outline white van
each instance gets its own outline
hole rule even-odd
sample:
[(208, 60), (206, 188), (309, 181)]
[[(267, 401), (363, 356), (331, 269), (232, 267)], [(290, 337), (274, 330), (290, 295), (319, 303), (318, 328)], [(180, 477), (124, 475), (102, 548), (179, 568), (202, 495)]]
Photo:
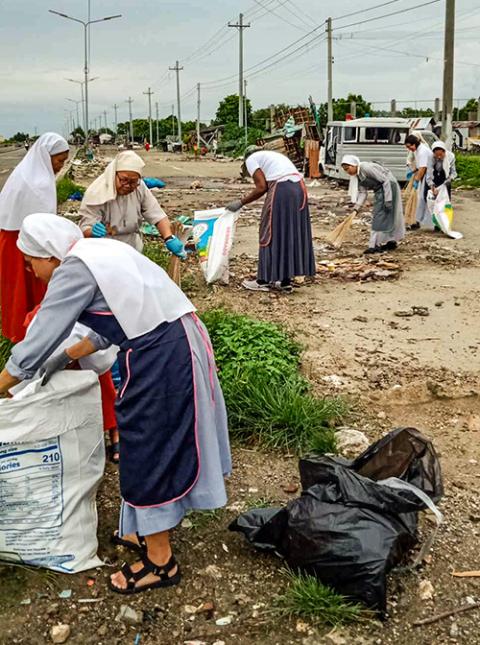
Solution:
[(429, 146), (439, 139), (432, 130), (433, 121), (430, 117), (409, 119), (392, 117), (373, 118), (369, 117), (347, 121), (332, 121), (327, 124), (324, 143), (322, 147), (320, 160), (324, 175), (329, 177), (348, 180), (348, 176), (341, 167), (341, 161), (344, 155), (349, 154), (357, 156), (362, 161), (377, 162), (389, 168), (398, 181), (405, 181), (407, 172), (406, 161), (408, 152), (405, 147), (405, 139), (408, 134), (420, 134)]

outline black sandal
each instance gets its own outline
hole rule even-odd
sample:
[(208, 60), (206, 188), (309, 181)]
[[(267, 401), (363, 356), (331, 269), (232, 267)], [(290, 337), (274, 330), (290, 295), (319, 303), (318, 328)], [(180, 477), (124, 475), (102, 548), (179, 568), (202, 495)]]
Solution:
[(114, 464), (119, 464), (120, 443), (117, 441), (118, 442), (111, 443), (108, 448), (108, 453), (110, 462)]
[(128, 540), (125, 540), (118, 535), (118, 531), (115, 531), (111, 538), (111, 543), (117, 546), (121, 546), (133, 551), (137, 553), (146, 553), (147, 549), (145, 538), (137, 533), (136, 534), (139, 544), (136, 544)]
[[(165, 565), (159, 566), (149, 560), (145, 552), (140, 556), (144, 566), (138, 572), (134, 573), (129, 565), (125, 562), (120, 570), (127, 582), (127, 587), (123, 589), (113, 584), (111, 580), (108, 582), (110, 590), (121, 595), (131, 595), (152, 589), (163, 588), (178, 585), (181, 580), (181, 573), (173, 554), (170, 559)], [(135, 584), (151, 573), (161, 579), (157, 581), (149, 584), (138, 586)], [(177, 566), (177, 572), (171, 576), (167, 575)]]

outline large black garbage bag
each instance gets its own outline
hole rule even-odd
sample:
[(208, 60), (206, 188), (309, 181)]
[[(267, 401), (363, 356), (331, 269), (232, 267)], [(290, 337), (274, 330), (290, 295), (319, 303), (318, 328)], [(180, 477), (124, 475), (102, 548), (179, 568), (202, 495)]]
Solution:
[[(352, 465), (344, 460), (330, 457), (301, 460), (302, 481), (313, 481), (312, 485), (280, 511), (275, 509), (271, 517), (265, 516), (265, 509), (250, 510), (231, 524), (230, 529), (244, 533), (251, 542), (259, 548), (275, 550), (284, 557), (289, 566), (317, 576), (321, 581), (347, 596), (360, 601), (384, 614), (386, 607), (386, 576), (391, 569), (402, 561), (409, 550), (417, 541), (417, 512), (426, 507), (411, 490), (398, 490), (379, 483), (354, 471)], [(372, 450), (376, 456), (375, 443), (365, 454)], [(433, 471), (440, 473), (438, 462)], [(414, 467), (415, 477), (420, 470)], [(385, 470), (385, 477), (392, 475)]]
[[(443, 485), (440, 464), (432, 443), (417, 430), (413, 428), (397, 428), (378, 441), (374, 443), (363, 453), (353, 461), (348, 461), (337, 456), (336, 461), (347, 465), (353, 470), (364, 476), (376, 481), (383, 480), (392, 477), (397, 477), (414, 485), (423, 491), (437, 503), (443, 495)], [(304, 490), (321, 481), (324, 457), (313, 457), (300, 460), (299, 466), (302, 485)]]

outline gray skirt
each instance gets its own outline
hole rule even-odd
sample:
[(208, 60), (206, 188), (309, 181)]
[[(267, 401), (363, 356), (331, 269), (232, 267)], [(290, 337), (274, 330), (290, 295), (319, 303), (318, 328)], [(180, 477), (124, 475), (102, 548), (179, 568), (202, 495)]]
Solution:
[(312, 239), (312, 233), (308, 201), (303, 182), (293, 182), (287, 180), (271, 185), (269, 191), (262, 216), (262, 222), (260, 234), (260, 246), (257, 279), (269, 283), (288, 280), (296, 276), (314, 276), (316, 271)]
[(194, 364), (196, 395), (197, 427), (200, 459), (200, 472), (197, 482), (187, 495), (175, 501), (158, 507), (148, 508), (135, 508), (122, 501), (119, 524), (119, 536), (136, 533), (143, 536), (169, 530), (178, 525), (190, 510), (211, 510), (225, 506), (227, 499), (224, 478), (231, 473), (231, 460), (226, 410), (222, 392), (216, 372), (211, 370), (212, 361), (207, 348), (208, 333), (201, 323), (200, 330), (190, 316), (184, 316), (182, 320), (191, 347)]

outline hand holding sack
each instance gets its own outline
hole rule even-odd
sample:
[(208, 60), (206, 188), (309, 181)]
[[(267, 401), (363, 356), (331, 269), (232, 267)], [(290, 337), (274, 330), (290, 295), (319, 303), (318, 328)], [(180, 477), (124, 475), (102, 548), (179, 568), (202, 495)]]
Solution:
[(173, 235), (165, 240), (165, 245), (168, 250), (173, 254), (182, 259), (185, 260), (187, 256), (184, 245), (176, 236)]
[(107, 236), (107, 229), (105, 225), (101, 222), (97, 222), (93, 225), (92, 230), (92, 237), (97, 238), (102, 238)]
[(64, 370), (68, 366), (72, 360), (65, 351), (60, 353), (49, 358), (44, 364), (40, 370), (40, 376), (42, 379), (41, 385), (43, 386), (47, 384), (50, 380), (53, 375), (58, 371)]

